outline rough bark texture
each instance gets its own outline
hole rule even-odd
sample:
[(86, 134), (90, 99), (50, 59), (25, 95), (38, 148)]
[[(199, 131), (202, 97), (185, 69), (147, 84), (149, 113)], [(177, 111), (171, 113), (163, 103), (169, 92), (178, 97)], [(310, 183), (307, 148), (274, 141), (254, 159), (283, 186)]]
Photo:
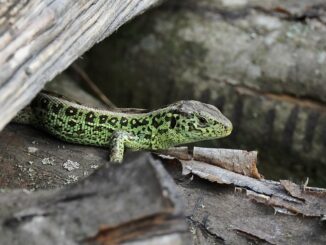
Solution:
[(186, 197), (186, 215), (189, 227), (193, 235), (194, 243), (199, 245), (210, 244), (312, 244), (324, 244), (326, 240), (325, 224), (321, 224), (318, 219), (299, 216), (294, 216), (277, 213), (272, 209), (255, 202), (243, 192), (236, 192), (234, 188), (221, 185), (216, 185), (202, 181), (196, 178), (192, 181), (183, 178), (179, 176), (174, 176), (178, 181), (178, 190)]
[[(249, 150), (259, 150), (264, 175), (274, 178), (288, 178), (294, 172), (297, 180), (301, 181), (308, 175), (315, 185), (325, 185), (326, 165), (326, 69), (326, 6), (324, 0), (256, 1), (223, 1), (213, 0), (201, 1), (189, 0), (183, 1), (171, 0), (159, 8), (143, 16), (121, 30), (110, 39), (94, 48), (89, 54), (88, 70), (90, 75), (107, 93), (112, 100), (120, 106), (150, 107), (165, 104), (178, 99), (196, 99), (216, 105), (231, 119), (234, 125), (234, 133), (226, 140), (222, 140), (224, 146)], [(108, 66), (107, 55), (111, 59)]]
[(176, 187), (171, 178), (163, 168), (159, 161), (155, 161), (148, 155), (143, 154), (141, 157), (131, 156), (132, 162), (125, 161), (123, 165), (105, 165), (86, 179), (60, 190), (39, 191), (31, 193), (20, 191), (5, 192), (1, 194), (0, 203), (0, 228), (1, 244), (108, 244), (118, 244), (140, 240), (145, 244), (151, 244), (148, 240), (153, 237), (160, 237), (162, 241), (169, 239), (171, 244), (188, 244), (185, 236), (187, 228), (182, 213), (182, 205), (177, 194)]
[(135, 16), (141, 13), (158, 2), (158, 0), (103, 0), (97, 1), (41, 0), (32, 1), (27, 0), (23, 1), (1, 1), (0, 6), (0, 108), (1, 113), (0, 130), (21, 109), (43, 88), (44, 84), (66, 68), (76, 59), (96, 43), (105, 38), (123, 24)]

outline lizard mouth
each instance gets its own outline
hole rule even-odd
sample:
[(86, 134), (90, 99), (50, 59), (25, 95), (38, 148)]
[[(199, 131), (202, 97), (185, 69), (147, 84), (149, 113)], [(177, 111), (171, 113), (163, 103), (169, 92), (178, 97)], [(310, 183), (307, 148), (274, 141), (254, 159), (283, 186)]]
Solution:
[(233, 128), (233, 126), (231, 122), (229, 120), (225, 126), (225, 133), (223, 137), (229, 136), (232, 132)]
[(232, 132), (233, 128), (232, 124), (227, 128), (226, 135), (226, 136), (230, 135)]

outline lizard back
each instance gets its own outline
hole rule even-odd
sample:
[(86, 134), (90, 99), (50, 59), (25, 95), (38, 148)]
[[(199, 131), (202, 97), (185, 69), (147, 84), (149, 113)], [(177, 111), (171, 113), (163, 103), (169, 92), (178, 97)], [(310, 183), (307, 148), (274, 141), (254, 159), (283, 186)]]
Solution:
[(122, 113), (106, 110), (101, 110), (85, 106), (42, 92), (33, 100), (31, 104), (18, 114), (14, 120), (14, 122), (26, 124), (30, 124), (36, 127), (46, 131), (55, 136), (65, 141), (75, 143), (100, 146), (107, 146), (111, 137), (112, 133), (118, 130), (127, 131), (131, 130), (136, 134), (141, 133), (143, 137), (150, 139), (150, 131), (147, 130), (148, 122), (147, 117), (145, 113)]

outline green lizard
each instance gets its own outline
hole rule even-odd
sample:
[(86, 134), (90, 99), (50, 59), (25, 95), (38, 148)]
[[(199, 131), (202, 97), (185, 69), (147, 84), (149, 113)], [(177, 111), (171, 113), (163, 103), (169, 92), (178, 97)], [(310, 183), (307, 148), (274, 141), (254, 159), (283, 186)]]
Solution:
[(101, 110), (81, 105), (53, 95), (47, 92), (40, 92), (30, 105), (21, 111), (14, 120), (14, 122), (32, 125), (45, 131), (65, 141), (75, 143), (108, 147), (110, 150), (110, 161), (121, 162), (123, 158), (125, 147), (135, 150), (159, 150), (182, 144), (224, 137), (229, 135), (232, 130), (232, 124), (215, 106), (195, 101), (180, 101), (159, 109), (147, 112), (129, 112), (110, 110)]

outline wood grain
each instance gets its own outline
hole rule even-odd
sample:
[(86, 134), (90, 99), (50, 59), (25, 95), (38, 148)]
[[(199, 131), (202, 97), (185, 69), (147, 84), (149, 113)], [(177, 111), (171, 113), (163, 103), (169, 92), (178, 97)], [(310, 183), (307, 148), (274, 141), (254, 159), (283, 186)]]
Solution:
[(57, 0), (37, 0), (33, 1), (26, 0), (22, 1), (1, 1), (0, 6), (0, 108), (1, 113), (0, 124), (0, 131), (17, 112), (30, 102), (33, 97), (43, 88), (44, 84), (66, 68), (76, 59), (95, 44), (109, 35), (130, 19), (156, 4), (160, 0), (93, 0), (89, 1), (83, 0), (79, 1)]

